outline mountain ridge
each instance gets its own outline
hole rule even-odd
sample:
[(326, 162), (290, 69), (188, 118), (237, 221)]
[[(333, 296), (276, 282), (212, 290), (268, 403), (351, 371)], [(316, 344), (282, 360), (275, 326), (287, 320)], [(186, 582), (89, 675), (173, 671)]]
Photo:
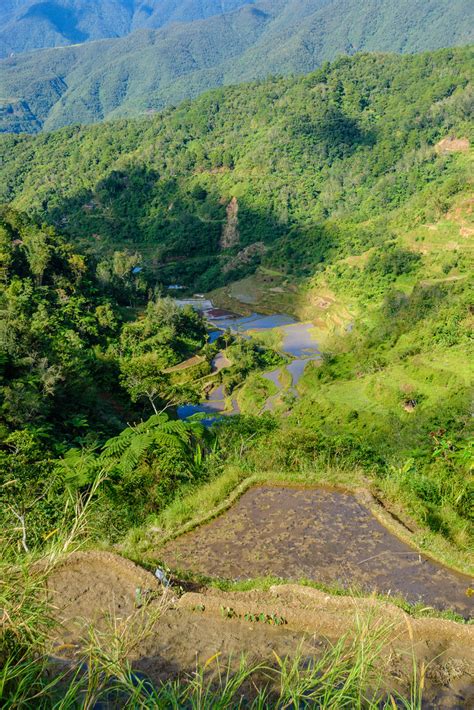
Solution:
[[(33, 136), (4, 136), (0, 141), (2, 187), (0, 199), (35, 214), (104, 254), (115, 246), (150, 251), (150, 269), (156, 263), (162, 282), (185, 283), (198, 279), (195, 288), (204, 291), (249, 272), (261, 261), (286, 270), (293, 266), (303, 274), (325, 259), (345, 240), (372, 241), (383, 227), (384, 213), (399, 206), (402, 195), (410, 195), (446, 170), (450, 158), (436, 151), (434, 145), (451, 133), (471, 140), (472, 87), (469, 82), (473, 48), (403, 56), (365, 53), (342, 58), (302, 78), (279, 78), (218, 89), (153, 117), (66, 128)], [(221, 249), (227, 205), (238, 199), (239, 245)], [(382, 221), (373, 234), (363, 225), (376, 214)]]
[(173, 22), (192, 21), (231, 11), (253, 0), (145, 0), (101, 0), (92, 3), (85, 0), (55, 0), (46, 2), (35, 0), (7, 0), (0, 12), (0, 57), (32, 50), (58, 46), (65, 46), (100, 39), (124, 36), (139, 28), (158, 28)]
[[(44, 50), (0, 61), (0, 132), (35, 132), (77, 123), (91, 123), (110, 118), (139, 115), (177, 104), (210, 88), (278, 75), (304, 74), (341, 54), (352, 54), (359, 50), (411, 52), (465, 43), (474, 37), (474, 12), (464, 0), (434, 0), (428, 5), (417, 0), (403, 0), (402, 7), (394, 8), (388, 0), (366, 0), (362, 5), (355, 0), (306, 0), (298, 4), (293, 0), (281, 0), (277, 3), (261, 0), (232, 12), (189, 23), (176, 23), (157, 30), (140, 29), (124, 38), (87, 43), (71, 47)], [(469, 13), (473, 15), (473, 22), (469, 23)]]

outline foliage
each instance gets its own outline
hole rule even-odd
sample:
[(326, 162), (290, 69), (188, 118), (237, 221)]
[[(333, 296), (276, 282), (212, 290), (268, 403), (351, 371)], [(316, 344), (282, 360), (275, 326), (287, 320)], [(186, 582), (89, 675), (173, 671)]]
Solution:
[(103, 448), (101, 458), (107, 468), (111, 465), (116, 465), (121, 474), (129, 475), (148, 457), (159, 459), (159, 465), (163, 467), (163, 460), (165, 456), (169, 459), (175, 473), (179, 470), (180, 461), (186, 465), (191, 472), (195, 456), (195, 448), (205, 440), (206, 429), (200, 422), (196, 421), (183, 422), (170, 420), (165, 414), (156, 414), (146, 421), (133, 427), (126, 428), (119, 436), (107, 441)]
[[(436, 13), (422, 0), (404, 0), (398, 9), (388, 0), (345, 0), (342, 10), (337, 0), (318, 2), (314, 0), (258, 0), (247, 7), (248, 0), (185, 2), (181, 0), (153, 1), (144, 6), (134, 0), (110, 0), (92, 3), (81, 0), (60, 3), (38, 3), (23, 14), (20, 8), (7, 8), (0, 17), (0, 56), (30, 48), (54, 46), (58, 48), (9, 58), (0, 64), (0, 75), (3, 87), (0, 120), (3, 131), (29, 132), (123, 116), (134, 116), (157, 110), (195, 96), (212, 87), (271, 76), (300, 74), (315, 70), (327, 60), (365, 50), (411, 52), (472, 43), (472, 6), (469, 0), (437, 0)], [(294, 124), (299, 135), (311, 130), (316, 136), (327, 137), (328, 127), (338, 131), (350, 142), (361, 137), (355, 118), (338, 110), (337, 106), (326, 111), (324, 121), (320, 123), (309, 114)], [(234, 155), (231, 147), (216, 144), (212, 151), (213, 159), (226, 167), (233, 167)], [(165, 24), (166, 28), (128, 34), (131, 28), (156, 28)], [(342, 146), (327, 144), (332, 155), (340, 155)], [(87, 39), (114, 37), (93, 44)], [(187, 20), (185, 24), (166, 24), (176, 19)], [(363, 108), (367, 99), (364, 95), (360, 99)]]
[(90, 422), (99, 430), (114, 426), (113, 417), (105, 418), (98, 404), (101, 389), (110, 376), (110, 366), (107, 356), (108, 347), (119, 332), (120, 318), (106, 295), (98, 290), (87, 262), (61, 237), (50, 227), (36, 225), (11, 210), (4, 210), (0, 216), (0, 231), (3, 241), (3, 281), (0, 293), (0, 346), (2, 367), (0, 373), (1, 403), (0, 417), (3, 425), (11, 430), (27, 426), (36, 430), (39, 436), (47, 439), (54, 429), (54, 439), (61, 441), (62, 436), (78, 440), (85, 436)]
[[(170, 504), (180, 509), (183, 493), (231, 471), (235, 486), (251, 472), (309, 476), (323, 461), (362, 471), (376, 491), (409, 511), (430, 535), (442, 536), (460, 556), (468, 550), (471, 533), (468, 506), (473, 486), (468, 466), (469, 372), (466, 355), (472, 314), (467, 252), (460, 236), (465, 220), (456, 216), (462, 197), (470, 191), (471, 152), (447, 155), (435, 147), (445, 135), (473, 136), (469, 122), (471, 48), (398, 58), (373, 54), (341, 59), (311, 75), (220, 90), (145, 121), (125, 121), (31, 137), (3, 138), (2, 196), (30, 213), (28, 218), (10, 206), (1, 212), (0, 443), (2, 522), (16, 526), (16, 545), (41, 548), (56, 526), (62, 505), (72, 491), (86, 496), (96, 474), (106, 467), (109, 477), (93, 501), (96, 536), (116, 541)], [(225, 348), (232, 366), (209, 376), (209, 364), (216, 352), (206, 342), (206, 327), (200, 315), (161, 296), (169, 284), (185, 285), (189, 293), (219, 285), (256, 268), (245, 250), (256, 245), (261, 262), (277, 270), (290, 295), (296, 281), (309, 305), (318, 289), (342, 300), (357, 314), (349, 331), (326, 337), (327, 350), (320, 363), (309, 364), (297, 387), (302, 399), (281, 397), (277, 407), (284, 415), (241, 416), (216, 424), (212, 443), (199, 427), (174, 421), (176, 404), (197, 402), (208, 387), (221, 383), (250, 413), (261, 412), (274, 386), (260, 373), (286, 364), (284, 358), (252, 341), (225, 335), (215, 347)], [(237, 245), (224, 244), (221, 238), (237, 207)], [(184, 378), (176, 367), (195, 354), (203, 365)], [(454, 213), (452, 234), (444, 225), (448, 212)]]
[(232, 393), (235, 388), (244, 383), (247, 377), (253, 372), (259, 370), (263, 370), (280, 365), (284, 360), (276, 351), (259, 346), (254, 341), (238, 338), (225, 350), (232, 363), (232, 367), (229, 371), (224, 373), (223, 377), (227, 393)]
[[(393, 254), (385, 269), (394, 269), (398, 251), (393, 251), (393, 233), (386, 231), (386, 216), (426, 189), (426, 199), (415, 217), (415, 224), (450, 202), (467, 182), (461, 155), (443, 155), (432, 148), (447, 135), (472, 138), (470, 117), (472, 48), (464, 48), (404, 57), (364, 54), (338, 60), (305, 77), (272, 80), (221, 89), (147, 119), (65, 129), (33, 138), (5, 136), (0, 140), (1, 168), (0, 200), (34, 211), (40, 221), (56, 227), (84, 251), (92, 253), (98, 260), (97, 273), (103, 283), (123, 290), (120, 298), (130, 301), (161, 285), (184, 284), (192, 291), (205, 291), (254, 271), (259, 263), (297, 277), (308, 276), (349, 255), (359, 255), (371, 247)], [(228, 218), (225, 207), (237, 199), (237, 242), (227, 247), (222, 237)], [(131, 258), (141, 271), (132, 278), (122, 264)], [(429, 192), (440, 184), (443, 190)]]
[[(2, 262), (0, 297), (0, 520), (3, 526), (14, 526), (17, 543), (27, 550), (41, 547), (60, 522), (61, 513), (71, 493), (86, 495), (96, 475), (113, 463), (110, 457), (95, 454), (110, 437), (124, 430), (122, 441), (128, 436), (127, 466), (113, 466), (114, 473), (94, 502), (97, 514), (96, 533), (113, 535), (142, 520), (144, 516), (167, 500), (179, 481), (197, 473), (206, 454), (201, 425), (172, 422), (164, 415), (146, 425), (134, 423), (158, 407), (168, 408), (197, 395), (193, 390), (173, 384), (165, 370), (204, 345), (206, 332), (202, 318), (190, 309), (178, 309), (170, 299), (150, 300), (141, 319), (124, 323), (123, 311), (115, 301), (121, 295), (128, 299), (134, 288), (127, 276), (136, 262), (119, 256), (113, 269), (127, 282), (121, 289), (115, 284), (107, 286), (96, 277), (95, 263), (76, 252), (53, 228), (33, 222), (18, 212), (5, 208), (0, 215), (0, 247)], [(108, 510), (111, 518), (108, 529), (105, 519)], [(138, 450), (148, 435), (147, 445)], [(153, 466), (144, 464), (152, 458)]]
[(48, 452), (34, 436), (27, 431), (15, 431), (5, 439), (0, 448), (0, 500), (1, 506), (0, 521), (5, 530), (13, 528), (16, 532), (16, 537), (25, 551), (42, 544), (61, 519), (62, 503), (61, 495), (62, 489), (62, 480), (54, 468), (54, 463), (48, 456)]

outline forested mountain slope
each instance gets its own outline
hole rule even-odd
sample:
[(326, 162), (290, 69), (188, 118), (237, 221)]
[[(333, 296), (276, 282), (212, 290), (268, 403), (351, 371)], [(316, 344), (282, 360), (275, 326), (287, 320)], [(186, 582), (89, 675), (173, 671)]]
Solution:
[(188, 22), (231, 11), (252, 0), (93, 0), (54, 0), (46, 2), (39, 0), (3, 0), (0, 9), (0, 57), (35, 49), (67, 45), (111, 37), (121, 37), (138, 28), (158, 28), (170, 22), (181, 21)]
[[(268, 76), (308, 72), (341, 54), (353, 54), (359, 50), (409, 52), (470, 43), (474, 37), (474, 6), (465, 0), (429, 0), (405, 0), (396, 4), (386, 0), (258, 0), (236, 10), (189, 23), (175, 23), (158, 30), (142, 29), (125, 37), (15, 56), (0, 62), (0, 131), (31, 132), (76, 123), (87, 123), (120, 116), (134, 116), (159, 109), (197, 95), (209, 88)], [(206, 4), (200, 9), (211, 15), (212, 7)], [(180, 18), (187, 17), (182, 4)], [(224, 10), (232, 9), (228, 3), (223, 5)]]
[(38, 218), (58, 227), (86, 249), (103, 256), (120, 247), (143, 253), (146, 267), (160, 282), (180, 282), (203, 291), (250, 272), (261, 262), (291, 273), (308, 274), (337, 255), (357, 253), (389, 239), (384, 220), (414, 195), (433, 184), (448, 181), (446, 189), (454, 193), (464, 187), (456, 156), (435, 149), (436, 143), (450, 135), (472, 139), (472, 47), (404, 57), (365, 54), (341, 59), (304, 78), (276, 80), (218, 90), (155, 117), (132, 121), (118, 121), (95, 126), (69, 128), (35, 137), (4, 136), (1, 141), (0, 200), (37, 213)]
[[(227, 625), (234, 646), (271, 668), (266, 656), (280, 625), (288, 661), (278, 662), (283, 703), (311, 695), (315, 703), (358, 706), (363, 696), (371, 707), (468, 702), (470, 666), (464, 663), (466, 628), (452, 623), (472, 607), (472, 582), (426, 559), (431, 557), (472, 576), (472, 292), (474, 211), (472, 47), (407, 56), (371, 54), (343, 57), (302, 78), (279, 78), (215, 90), (158, 115), (28, 135), (0, 136), (0, 498), (2, 605), (8, 622), (0, 632), (0, 706), (51, 707), (117, 702), (186, 706), (205, 697), (232, 708), (237, 688), (241, 702), (249, 676), (222, 674), (227, 688), (202, 685)], [(295, 586), (285, 608), (273, 576), (240, 582), (215, 581), (229, 591), (213, 607), (221, 625), (209, 635), (210, 595), (189, 593), (192, 609), (174, 601), (184, 588), (202, 589), (211, 566), (187, 573), (165, 567), (173, 586), (173, 613), (190, 621), (179, 629), (142, 613), (163, 607), (143, 573), (124, 562), (119, 575), (108, 548), (163, 570), (163, 542), (216, 516), (252, 484), (279, 485), (265, 505), (276, 525), (249, 511), (275, 546), (259, 557), (268, 575), (296, 575), (314, 537), (327, 530), (328, 564), (311, 563), (322, 590), (315, 603), (333, 619), (338, 609), (356, 609), (361, 641), (339, 622), (327, 662), (298, 671), (301, 646), (290, 625), (296, 614), (307, 632), (306, 620), (294, 602)], [(215, 304), (258, 311), (265, 295), (267, 312), (297, 315), (302, 322), (262, 331), (248, 318), (249, 333), (224, 331), (214, 340), (202, 315), (163, 296), (180, 286), (184, 295), (210, 290)], [(398, 617), (408, 632), (389, 669), (385, 655), (379, 664), (389, 684), (381, 683), (375, 654), (389, 646), (376, 615), (373, 595), (383, 590), (410, 615), (445, 615), (429, 632), (421, 659), (406, 642), (417, 639), (409, 616)], [(302, 517), (299, 503), (274, 507), (283, 486), (340, 487), (339, 497), (358, 491), (350, 506), (335, 504), (301, 533), (281, 536), (281, 515)], [(154, 688), (142, 673), (156, 664), (161, 679), (165, 662), (176, 672), (176, 642), (190, 630), (211, 645), (200, 657), (210, 659), (201, 673), (193, 648), (183, 669), (185, 681)], [(219, 549), (242, 548), (240, 569), (253, 576), (245, 545), (235, 545), (241, 522), (215, 536)], [(366, 506), (414, 549), (380, 547), (380, 524), (362, 514)], [(101, 547), (93, 567), (69, 566), (63, 552), (76, 546)], [(229, 414), (208, 427), (188, 413), (199, 403)], [(335, 543), (356, 531), (356, 541), (342, 561), (332, 555)], [(84, 628), (84, 611), (92, 612), (82, 647), (68, 629)], [(403, 576), (402, 600), (384, 574)], [(145, 656), (139, 677), (132, 674), (138, 645)], [(54, 677), (62, 648), (69, 673)], [(59, 607), (71, 626), (50, 626)], [(111, 583), (121, 609), (103, 602)], [(159, 653), (151, 653), (149, 628), (160, 638)], [(364, 593), (370, 594), (366, 623), (360, 624)], [(407, 660), (407, 684), (400, 686), (401, 655)], [(304, 509), (323, 508), (317, 490)], [(243, 642), (235, 635), (239, 623), (249, 631)], [(320, 627), (322, 650), (328, 640), (327, 627)], [(301, 590), (301, 603), (308, 612), (308, 590)], [(392, 553), (404, 556), (402, 575)], [(370, 560), (371, 577), (357, 572)], [(53, 586), (60, 596), (44, 606)], [(93, 605), (82, 591), (94, 587)], [(236, 601), (239, 588), (254, 590)], [(336, 589), (341, 606), (330, 599)]]

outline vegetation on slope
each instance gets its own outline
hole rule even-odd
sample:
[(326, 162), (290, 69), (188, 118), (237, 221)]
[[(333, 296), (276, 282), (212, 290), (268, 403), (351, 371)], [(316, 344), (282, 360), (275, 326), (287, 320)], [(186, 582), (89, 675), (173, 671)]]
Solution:
[[(40, 546), (55, 527), (64, 496), (70, 489), (86, 493), (98, 471), (107, 472), (107, 481), (95, 502), (96, 536), (117, 540), (128, 531), (153, 519), (182, 492), (238, 469), (237, 479), (253, 474), (301, 475), (324, 470), (329, 462), (358, 468), (371, 486), (412, 514), (422, 529), (425, 547), (465, 565), (471, 538), (469, 500), (471, 496), (467, 351), (470, 325), (468, 223), (472, 157), (469, 149), (472, 49), (462, 49), (404, 58), (366, 55), (341, 60), (309, 76), (217, 91), (150, 120), (62, 130), (51, 135), (2, 139), (2, 199), (15, 206), (2, 210), (2, 371), (1, 494), (6, 525), (18, 520), (17, 545)], [(298, 282), (303, 295), (330, 288), (356, 315), (353, 331), (326, 343), (323, 366), (309, 366), (299, 388), (303, 399), (280, 402), (284, 416), (238, 417), (206, 433), (199, 424), (181, 425), (161, 412), (199, 399), (213, 353), (201, 317), (156, 296), (172, 281), (200, 291), (254, 271), (259, 262)], [(220, 377), (249, 409), (262, 404), (270, 386), (253, 373), (282, 363), (276, 355), (239, 342), (228, 348), (232, 367)], [(174, 367), (197, 352), (200, 364), (191, 380)], [(445, 152), (437, 143), (452, 134), (460, 138), (461, 152)], [(460, 214), (467, 225), (457, 223), (451, 213)]]
[[(251, 272), (261, 263), (299, 277), (309, 275), (340, 258), (385, 245), (390, 239), (383, 216), (405, 204), (410, 196), (431, 185), (443, 182), (446, 195), (455, 194), (466, 183), (458, 155), (438, 153), (434, 145), (449, 134), (470, 138), (472, 49), (458, 49), (407, 57), (365, 55), (342, 59), (302, 79), (281, 79), (217, 91), (149, 120), (120, 122), (85, 128), (70, 128), (37, 137), (4, 137), (1, 141), (1, 200), (35, 212), (40, 219), (57, 227), (84, 250), (109, 257), (115, 249), (141, 253), (140, 266), (157, 282), (182, 284), (194, 290), (207, 290)], [(435, 206), (428, 196), (427, 211)]]
[[(109, 479), (109, 493), (105, 495), (120, 522), (121, 499), (129, 511), (134, 489), (138, 493), (137, 510), (144, 509), (145, 503), (171, 494), (179, 480), (193, 475), (194, 446), (204, 435), (200, 429), (172, 423), (164, 413), (137, 429), (127, 428), (127, 423), (137, 423), (164, 408), (198, 398), (200, 389), (174, 382), (166, 370), (204, 346), (207, 332), (201, 317), (190, 309), (178, 309), (170, 300), (152, 299), (139, 320), (129, 322), (130, 309), (121, 305), (132, 297), (144, 301), (139, 277), (134, 276), (128, 259), (115, 260), (107, 284), (98, 280), (91, 264), (48, 226), (35, 224), (10, 209), (3, 209), (0, 222), (2, 266), (0, 350), (0, 492), (2, 525), (17, 525), (18, 539), (25, 549), (36, 546), (53, 529), (69, 491), (88, 489), (97, 469), (111, 471), (120, 468), (130, 480), (118, 477)], [(142, 448), (127, 452), (125, 435), (113, 449), (109, 447), (88, 476), (84, 470), (94, 451), (124, 429)], [(152, 444), (163, 453), (155, 461), (155, 473), (150, 480), (138, 479), (135, 468)], [(152, 478), (158, 486), (152, 496)]]
[(139, 28), (157, 28), (172, 22), (183, 21), (189, 22), (225, 12), (229, 12), (245, 4), (248, 0), (146, 0), (98, 0), (92, 3), (85, 0), (56, 0), (52, 2), (42, 2), (38, 0), (4, 0), (0, 9), (0, 57), (36, 49), (70, 45), (110, 37), (121, 37)]
[[(472, 4), (466, 0), (433, 0), (429, 3), (418, 0), (403, 0), (395, 5), (388, 0), (333, 0), (322, 2), (314, 0), (261, 0), (248, 4), (236, 1), (231, 3), (185, 3), (178, 18), (214, 15), (203, 21), (171, 24), (159, 30), (143, 29), (125, 37), (14, 56), (0, 62), (0, 131), (19, 132), (36, 132), (42, 128), (49, 130), (75, 123), (89, 123), (104, 119), (144, 114), (198, 95), (209, 88), (276, 75), (288, 75), (312, 71), (328, 60), (362, 51), (392, 51), (405, 53), (472, 43), (474, 21)], [(48, 42), (48, 33), (35, 15), (30, 24), (37, 30), (28, 34), (29, 39)], [(123, 12), (112, 15), (120, 27), (112, 36), (124, 34)], [(160, 2), (160, 9), (166, 15), (171, 8)], [(154, 27), (154, 14), (144, 27)], [(221, 10), (240, 9), (223, 15)], [(99, 28), (95, 36), (105, 36)], [(113, 3), (106, 7), (113, 13)]]
[[(270, 82), (218, 91), (150, 120), (62, 130), (51, 135), (2, 139), (2, 200), (11, 203), (0, 212), (0, 522), (4, 533), (0, 606), (7, 611), (0, 638), (0, 697), (8, 706), (33, 701), (45, 708), (110, 698), (111, 687), (137, 704), (193, 703), (205, 695), (210, 708), (215, 706), (216, 686), (207, 686), (199, 672), (192, 681), (153, 688), (132, 674), (124, 645), (128, 638), (90, 636), (88, 666), (63, 684), (50, 682), (50, 613), (44, 602), (41, 554), (56, 554), (82, 525), (82, 511), (89, 506), (91, 540), (105, 546), (118, 542), (134, 556), (149, 552), (156, 534), (174, 535), (179, 527), (207, 517), (241, 488), (257, 480), (370, 487), (410, 528), (403, 535), (420, 548), (468, 572), (472, 545), (472, 454), (470, 422), (471, 365), (468, 357), (472, 326), (472, 204), (471, 49), (402, 58), (366, 55), (337, 62), (306, 78)], [(300, 399), (282, 397), (274, 414), (232, 417), (206, 430), (199, 421), (178, 422), (175, 406), (200, 399), (204, 383), (221, 382), (250, 410), (259, 410), (274, 388), (257, 373), (282, 366), (282, 357), (270, 349), (226, 337), (209, 346), (202, 317), (159, 296), (171, 281), (202, 290), (254, 272), (258, 267), (293, 282), (314, 319), (320, 294), (329, 292), (353, 314), (351, 328), (325, 335), (322, 363), (309, 365), (298, 385)], [(260, 706), (312, 697), (314, 704), (370, 707), (366, 646), (355, 645), (341, 666), (338, 648), (314, 668), (281, 665), (270, 677), (282, 688), (273, 696), (262, 690)], [(252, 670), (243, 667), (239, 676), (226, 676), (217, 692), (231, 704)], [(223, 372), (211, 374), (210, 360), (225, 345), (231, 366)], [(421, 707), (421, 690), (415, 685), (411, 699), (398, 700), (405, 707)], [(179, 364), (197, 353), (193, 368), (179, 369)], [(438, 143), (449, 135), (465, 140), (454, 142)], [(318, 671), (330, 669), (327, 686)]]

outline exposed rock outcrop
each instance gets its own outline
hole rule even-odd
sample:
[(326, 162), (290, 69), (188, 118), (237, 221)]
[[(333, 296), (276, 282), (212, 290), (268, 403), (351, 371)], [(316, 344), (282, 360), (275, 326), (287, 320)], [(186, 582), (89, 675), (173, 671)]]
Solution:
[(221, 240), (221, 249), (228, 249), (238, 245), (240, 240), (238, 212), (239, 212), (239, 206), (237, 198), (233, 197), (226, 209), (227, 215), (226, 223), (224, 224)]

